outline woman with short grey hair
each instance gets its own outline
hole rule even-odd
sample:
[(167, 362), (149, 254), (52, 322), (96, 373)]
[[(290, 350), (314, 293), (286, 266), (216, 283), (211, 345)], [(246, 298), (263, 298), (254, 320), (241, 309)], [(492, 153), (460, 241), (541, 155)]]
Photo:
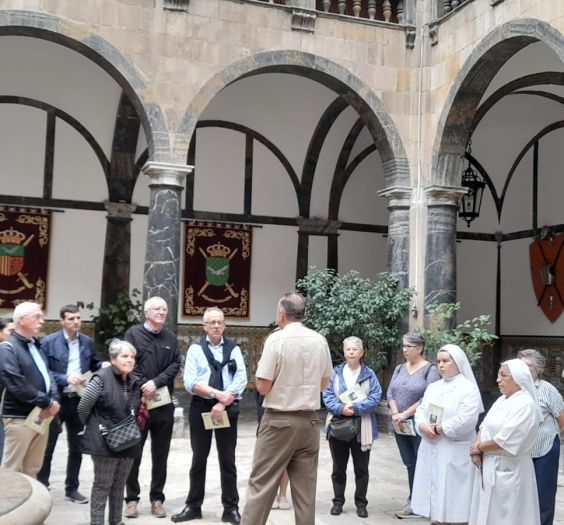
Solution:
[(552, 525), (554, 518), (558, 476), (560, 449), (560, 439), (559, 435), (564, 429), (564, 400), (558, 390), (549, 382), (540, 379), (546, 364), (546, 359), (541, 353), (533, 349), (526, 349), (518, 352), (518, 357), (528, 365), (535, 386), (538, 402), (541, 412), (541, 419), (536, 440), (532, 450), (532, 454), (539, 500), (541, 525)]
[(102, 368), (95, 373), (85, 389), (78, 406), (78, 414), (85, 427), (83, 439), (83, 452), (92, 456), (94, 467), (94, 478), (91, 495), (91, 525), (104, 525), (104, 516), (106, 501), (109, 501), (109, 525), (122, 525), (123, 495), (125, 484), (134, 459), (139, 452), (139, 445), (135, 444), (118, 452), (113, 451), (108, 447), (100, 430), (101, 425), (110, 426), (120, 422), (131, 415), (138, 415), (140, 403), (140, 382), (131, 375), (135, 365), (136, 349), (127, 341), (113, 339), (108, 350), (111, 363), (111, 367)]

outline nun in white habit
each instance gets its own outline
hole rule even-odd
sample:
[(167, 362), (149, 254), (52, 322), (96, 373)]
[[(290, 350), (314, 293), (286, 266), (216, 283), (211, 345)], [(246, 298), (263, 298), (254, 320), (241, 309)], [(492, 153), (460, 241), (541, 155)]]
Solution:
[(536, 438), (540, 417), (533, 380), (527, 365), (521, 359), (513, 359), (502, 363), (498, 375), (497, 382), (502, 395), (492, 406), (481, 425), (479, 434), (471, 448), (472, 460), (479, 470), (475, 480), (470, 517), (470, 525), (540, 525), (540, 517), (535, 474), (531, 455), (531, 451)]
[(414, 513), (431, 518), (434, 523), (467, 523), (470, 515), (470, 504), (475, 470), (468, 452), (471, 445), (475, 439), (478, 416), (484, 410), (480, 394), (472, 369), (464, 352), (457, 345), (447, 344), (441, 348), (437, 354), (437, 366), (442, 379), (429, 385), (415, 414), (415, 422), (417, 430), (423, 438), (418, 452), (411, 506)]

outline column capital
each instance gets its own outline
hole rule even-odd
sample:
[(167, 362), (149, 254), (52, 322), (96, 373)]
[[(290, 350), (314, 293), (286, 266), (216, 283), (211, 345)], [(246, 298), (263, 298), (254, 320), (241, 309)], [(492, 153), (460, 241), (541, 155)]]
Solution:
[(105, 208), (108, 213), (108, 217), (113, 218), (122, 218), (131, 219), (131, 216), (137, 207), (138, 205), (124, 202), (118, 202), (104, 201)]
[(380, 190), (377, 192), (380, 197), (384, 197), (388, 199), (388, 208), (409, 208), (411, 203), (412, 192), (412, 188), (405, 186), (391, 186), (391, 187)]
[(437, 206), (441, 205), (458, 207), (458, 204), (461, 197), (468, 192), (468, 189), (460, 186), (454, 186), (432, 185), (424, 188), (428, 206)]
[(194, 166), (182, 164), (170, 163), (151, 161), (147, 161), (141, 170), (142, 174), (147, 175), (151, 178), (150, 185), (164, 185), (169, 186), (184, 187), (184, 180), (187, 174), (192, 173)]

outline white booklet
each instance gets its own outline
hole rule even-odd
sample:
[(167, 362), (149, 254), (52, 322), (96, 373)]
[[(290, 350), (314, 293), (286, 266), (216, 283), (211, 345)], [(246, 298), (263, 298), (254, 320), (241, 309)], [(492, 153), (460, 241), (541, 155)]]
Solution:
[(206, 412), (201, 414), (203, 419), (205, 430), (211, 430), (225, 428), (231, 427), (230, 426), (229, 418), (225, 410), (224, 412), (223, 410), (221, 420), (217, 421), (212, 418), (211, 412)]
[(443, 415), (444, 408), (438, 405), (434, 404), (429, 404), (427, 412), (427, 420), (430, 425), (437, 425), (441, 424)]
[(91, 371), (87, 371), (86, 373), (82, 375), (84, 382), (83, 384), (74, 385), (73, 387), (76, 392), (81, 398), (82, 396), (85, 388), (88, 383), (92, 377), (93, 373)]
[(172, 402), (170, 394), (167, 385), (157, 389), (154, 399), (145, 399), (145, 403), (148, 411), (158, 407), (168, 404)]
[(400, 423), (392, 422), (392, 424), (395, 432), (401, 435), (416, 436), (417, 434), (415, 429), (414, 420), (412, 419), (408, 419)]
[(367, 397), (359, 384), (357, 383), (351, 388), (342, 393), (339, 398), (343, 403), (348, 404), (353, 404), (365, 400)]
[(41, 435), (45, 435), (48, 430), (50, 424), (53, 419), (53, 416), (49, 416), (45, 418), (41, 419), (41, 415), (42, 409), (38, 407), (34, 407), (27, 417), (24, 423), (25, 425)]

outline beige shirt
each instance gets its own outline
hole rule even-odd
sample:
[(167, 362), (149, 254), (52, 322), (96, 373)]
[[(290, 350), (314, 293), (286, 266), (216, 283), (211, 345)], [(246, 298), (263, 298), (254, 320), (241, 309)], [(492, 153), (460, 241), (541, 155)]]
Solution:
[(256, 377), (273, 381), (272, 388), (265, 398), (263, 407), (284, 411), (315, 410), (320, 408), (320, 386), (322, 379), (330, 376), (332, 371), (331, 356), (326, 339), (321, 335), (298, 322), (290, 323), (284, 328), (271, 334), (266, 340), (261, 358), (258, 364)]

